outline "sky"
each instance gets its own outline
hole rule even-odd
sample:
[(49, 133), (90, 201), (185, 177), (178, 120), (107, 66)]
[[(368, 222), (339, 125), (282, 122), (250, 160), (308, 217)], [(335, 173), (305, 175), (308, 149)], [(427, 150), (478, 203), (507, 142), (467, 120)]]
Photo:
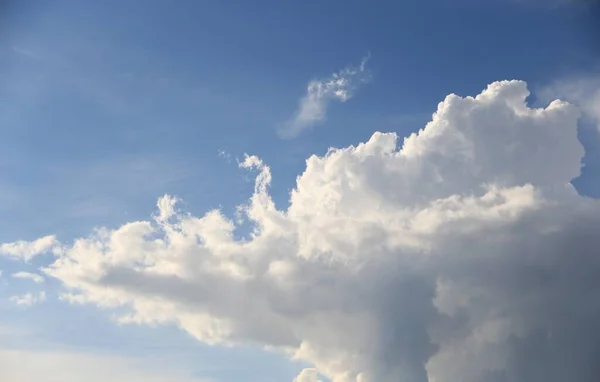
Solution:
[(600, 200), (600, 4), (596, 1), (543, 0), (311, 1), (123, 1), (2, 1), (0, 20), (0, 381), (47, 382), (79, 381), (270, 382), (451, 382), (546, 382), (599, 380), (600, 302)]

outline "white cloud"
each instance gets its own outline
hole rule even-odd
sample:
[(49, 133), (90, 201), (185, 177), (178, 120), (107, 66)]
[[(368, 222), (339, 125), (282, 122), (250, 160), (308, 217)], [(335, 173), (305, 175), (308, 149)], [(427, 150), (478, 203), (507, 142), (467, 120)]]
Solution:
[(46, 301), (46, 293), (44, 291), (37, 293), (37, 295), (30, 292), (22, 295), (12, 296), (9, 300), (14, 303), (20, 306), (29, 307), (42, 302)]
[(293, 382), (320, 382), (317, 378), (318, 373), (316, 369), (312, 368), (307, 368), (303, 370), (302, 370), (300, 374), (295, 378)]
[(50, 252), (55, 252), (59, 250), (59, 243), (54, 236), (46, 236), (33, 241), (18, 241), (10, 243), (5, 243), (0, 245), (0, 256), (6, 256), (27, 261), (37, 256)]
[(545, 99), (561, 98), (578, 106), (586, 119), (597, 126), (600, 131), (600, 75), (589, 75), (584, 76), (565, 78), (554, 82), (540, 91), (540, 95)]
[(114, 230), (100, 229), (66, 247), (44, 272), (64, 283), (66, 300), (127, 311), (119, 321), (143, 324), (174, 323), (204, 343), (257, 343), (311, 363), (334, 382), (454, 382), (550, 382), (600, 380), (597, 364), (600, 335), (600, 256), (600, 201), (579, 196), (569, 182), (579, 175), (584, 151), (577, 138), (578, 109), (558, 100), (539, 110), (526, 106), (527, 86), (521, 81), (496, 82), (476, 97), (447, 96), (424, 129), (404, 139), (400, 148), (395, 134), (375, 133), (368, 142), (310, 157), (285, 210), (278, 210), (269, 195), (270, 169), (258, 157), (248, 156), (241, 166), (258, 171), (254, 193), (243, 210), (256, 227), (245, 240), (235, 240), (235, 223), (215, 210), (198, 217), (176, 211), (174, 197), (162, 197), (155, 220), (130, 222)]
[(23, 279), (27, 279), (31, 280), (36, 283), (42, 283), (46, 280), (41, 275), (33, 273), (21, 271), (22, 272), (17, 272), (12, 274), (12, 277), (15, 278)]
[(369, 80), (370, 74), (366, 67), (369, 57), (363, 58), (358, 66), (349, 66), (342, 70), (325, 79), (310, 81), (307, 87), (307, 92), (300, 101), (298, 109), (295, 114), (279, 131), (280, 138), (294, 138), (302, 132), (325, 120), (328, 106), (332, 100), (336, 100), (340, 102), (345, 102), (354, 96), (357, 89), (364, 83)]
[(201, 380), (188, 377), (174, 370), (169, 370), (161, 360), (143, 359), (110, 356), (62, 351), (35, 351), (0, 349), (0, 381), (39, 382), (64, 382), (68, 381), (87, 382), (103, 382), (107, 381), (118, 382), (198, 382)]
[(176, 214), (175, 206), (179, 199), (175, 197), (169, 195), (165, 195), (165, 196), (159, 199), (157, 203), (159, 214), (154, 218), (159, 222), (165, 222), (167, 221)]

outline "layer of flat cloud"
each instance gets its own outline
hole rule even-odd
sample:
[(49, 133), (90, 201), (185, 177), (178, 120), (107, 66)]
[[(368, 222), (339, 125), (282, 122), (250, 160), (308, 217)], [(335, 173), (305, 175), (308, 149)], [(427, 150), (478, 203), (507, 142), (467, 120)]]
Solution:
[(34, 273), (22, 271), (14, 273), (11, 276), (14, 278), (30, 280), (36, 283), (42, 283), (46, 280), (41, 275)]
[(281, 138), (294, 138), (306, 130), (322, 122), (326, 119), (326, 115), (328, 106), (331, 101), (345, 102), (354, 96), (359, 87), (369, 79), (369, 73), (366, 67), (369, 57), (365, 57), (358, 66), (349, 66), (342, 70), (325, 79), (310, 81), (307, 87), (307, 92), (300, 101), (298, 108), (294, 115), (278, 132)]
[(334, 382), (551, 382), (600, 380), (600, 255), (600, 201), (580, 196), (569, 182), (580, 175), (583, 148), (577, 138), (578, 109), (562, 101), (553, 101), (546, 108), (532, 109), (525, 103), (529, 93), (525, 83), (517, 81), (495, 82), (476, 97), (447, 96), (425, 128), (399, 142), (395, 134), (375, 133), (368, 142), (309, 157), (285, 210), (278, 210), (269, 195), (270, 169), (258, 157), (248, 157), (241, 166), (258, 171), (254, 193), (243, 210), (256, 227), (249, 237), (239, 241), (234, 234), (236, 223), (215, 210), (198, 217), (180, 212), (172, 196), (160, 198), (154, 220), (129, 222), (116, 229), (100, 229), (64, 248), (45, 272), (64, 284), (63, 300), (125, 311), (119, 321), (143, 324), (174, 323), (204, 343), (256, 343), (311, 363)]
[(59, 351), (28, 351), (22, 350), (0, 349), (0, 381), (37, 382), (64, 382), (69, 381), (90, 382), (200, 382), (200, 380), (181, 375), (173, 370), (160, 370), (166, 368), (164, 364), (150, 360), (132, 359), (82, 353)]

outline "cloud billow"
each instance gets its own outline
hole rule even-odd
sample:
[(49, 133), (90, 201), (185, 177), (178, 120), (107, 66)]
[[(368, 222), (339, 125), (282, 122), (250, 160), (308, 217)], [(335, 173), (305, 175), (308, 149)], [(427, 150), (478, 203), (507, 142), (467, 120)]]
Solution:
[[(573, 105), (557, 100), (542, 109), (532, 109), (525, 103), (529, 93), (524, 81), (493, 82), (477, 97), (447, 96), (425, 128), (399, 142), (397, 135), (376, 132), (367, 142), (309, 157), (285, 210), (277, 209), (269, 194), (270, 170), (258, 157), (248, 157), (241, 166), (258, 171), (255, 190), (243, 211), (256, 227), (244, 241), (234, 237), (235, 222), (216, 210), (197, 217), (177, 211), (173, 196), (162, 197), (154, 220), (131, 222), (113, 230), (101, 229), (55, 251), (56, 261), (45, 269), (45, 274), (63, 282), (63, 300), (127, 312), (119, 321), (142, 324), (175, 324), (204, 343), (258, 344), (313, 364), (321, 373), (336, 382), (590, 382), (600, 380), (600, 254), (600, 201), (580, 196), (569, 182), (579, 176), (584, 149), (577, 138), (578, 111)], [(316, 371), (304, 371), (296, 380), (316, 380)]]

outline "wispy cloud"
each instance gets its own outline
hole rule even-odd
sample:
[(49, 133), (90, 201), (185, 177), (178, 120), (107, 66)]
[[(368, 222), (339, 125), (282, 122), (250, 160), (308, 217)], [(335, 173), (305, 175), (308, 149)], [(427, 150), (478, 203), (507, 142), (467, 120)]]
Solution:
[(39, 284), (40, 283), (42, 283), (46, 280), (41, 275), (33, 273), (21, 271), (22, 272), (17, 272), (12, 274), (12, 277), (15, 278), (23, 279), (27, 279)]
[(9, 300), (17, 305), (22, 306), (29, 307), (42, 302), (46, 301), (46, 293), (43, 291), (38, 294), (28, 293), (21, 295), (12, 296)]
[(559, 98), (577, 105), (585, 120), (590, 123), (595, 124), (600, 131), (600, 74), (586, 75), (566, 78), (556, 81), (543, 89), (539, 92), (542, 99), (546, 101), (550, 99)]
[(370, 79), (370, 73), (366, 66), (370, 58), (370, 54), (363, 58), (358, 66), (351, 65), (333, 74), (329, 78), (310, 81), (307, 87), (307, 92), (300, 101), (299, 106), (293, 117), (285, 123), (283, 127), (279, 129), (278, 133), (281, 138), (286, 139), (294, 138), (304, 131), (325, 120), (328, 106), (331, 101), (345, 102), (352, 98), (359, 87)]
[(225, 159), (228, 162), (226, 163), (231, 163), (232, 159), (232, 158), (231, 154), (223, 150), (218, 149), (218, 156), (221, 158)]
[(25, 48), (13, 46), (11, 49), (13, 52), (26, 57), (37, 60), (42, 59), (40, 55), (33, 51)]

